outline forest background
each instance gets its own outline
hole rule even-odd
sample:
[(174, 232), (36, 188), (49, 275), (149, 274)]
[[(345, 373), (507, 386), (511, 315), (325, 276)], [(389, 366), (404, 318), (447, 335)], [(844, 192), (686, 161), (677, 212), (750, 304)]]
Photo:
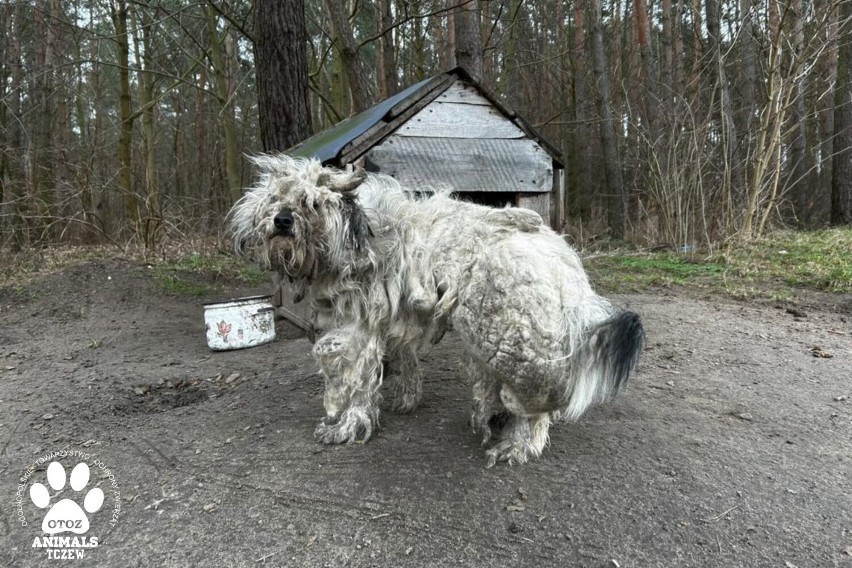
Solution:
[(561, 150), (566, 168), (566, 225), (558, 228), (581, 242), (598, 239), (688, 250), (757, 239), (774, 226), (805, 228), (852, 224), (852, 0), (253, 0), (162, 1), (110, 0), (6, 0), (0, 4), (3, 33), (0, 50), (0, 247), (10, 252), (54, 243), (139, 245), (151, 250), (187, 235), (221, 235), (224, 214), (254, 178), (246, 155), (285, 149), (416, 82), (461, 64)]

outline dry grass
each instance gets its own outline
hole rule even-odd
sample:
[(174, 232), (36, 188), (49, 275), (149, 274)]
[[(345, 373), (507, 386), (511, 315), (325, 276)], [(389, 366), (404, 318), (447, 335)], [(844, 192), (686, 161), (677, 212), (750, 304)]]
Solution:
[(220, 242), (213, 238), (195, 238), (167, 243), (153, 253), (141, 247), (131, 246), (121, 248), (106, 245), (92, 246), (60, 246), (31, 249), (14, 254), (0, 252), (0, 287), (17, 288), (36, 278), (59, 271), (68, 266), (95, 260), (118, 260), (150, 267), (155, 281), (163, 291), (173, 294), (198, 297), (210, 292), (200, 281), (235, 280), (250, 286), (268, 281), (267, 276), (253, 265), (236, 258), (222, 247)]
[[(743, 298), (793, 299), (806, 290), (834, 293), (852, 294), (852, 229), (832, 229), (812, 232), (778, 232), (750, 244), (706, 254), (617, 250), (586, 257), (585, 264), (596, 286), (605, 292), (635, 292), (674, 287)], [(13, 255), (0, 253), (0, 287), (19, 287), (34, 278), (81, 262), (103, 259), (123, 260), (151, 266), (155, 280), (165, 292), (179, 295), (200, 296), (207, 292), (199, 283), (205, 278), (237, 280), (255, 286), (268, 278), (253, 266), (235, 258), (214, 238), (197, 238), (171, 242), (153, 254), (138, 247), (119, 248), (112, 246), (50, 247), (30, 250)]]
[(679, 287), (743, 298), (791, 299), (808, 290), (832, 293), (852, 294), (852, 229), (832, 229), (812, 232), (781, 231), (749, 244), (707, 254), (666, 252), (618, 251), (589, 257), (585, 263), (597, 286), (607, 292), (643, 291), (656, 288)]

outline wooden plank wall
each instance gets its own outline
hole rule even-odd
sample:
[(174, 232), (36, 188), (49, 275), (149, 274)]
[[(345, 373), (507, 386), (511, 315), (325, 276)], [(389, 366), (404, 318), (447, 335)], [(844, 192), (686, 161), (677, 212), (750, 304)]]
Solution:
[(427, 105), (404, 122), (394, 132), (368, 151), (366, 156), (381, 172), (395, 177), (404, 185), (416, 190), (450, 186), (461, 192), (550, 192), (553, 187), (553, 162), (545, 150), (491, 104), (476, 88), (461, 81), (456, 81)]
[(550, 225), (551, 219), (551, 193), (522, 193), (517, 195), (515, 204), (516, 206), (533, 210), (540, 214), (546, 224)]
[(562, 232), (565, 219), (565, 170), (562, 168), (554, 168), (553, 175), (553, 190), (551, 194), (551, 217), (550, 226), (558, 232)]
[(484, 191), (493, 192), (549, 192), (552, 188), (552, 160), (534, 141), (527, 139), (478, 139), (407, 137), (393, 135), (389, 137), (368, 152), (367, 157), (381, 172), (392, 176), (411, 189), (420, 190), (448, 185), (459, 191), (466, 192)]
[(527, 137), (523, 131), (496, 109), (473, 87), (457, 81), (431, 103), (414, 115), (393, 134), (400, 136), (474, 139), (519, 139)]

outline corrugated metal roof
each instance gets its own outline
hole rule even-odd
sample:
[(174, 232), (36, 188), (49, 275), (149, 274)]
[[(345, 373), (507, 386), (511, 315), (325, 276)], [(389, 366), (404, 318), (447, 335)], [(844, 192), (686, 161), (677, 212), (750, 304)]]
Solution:
[[(558, 167), (562, 167), (561, 155), (557, 149), (522, 118), (500, 102), (473, 79), (463, 67), (458, 67), (420, 82), (358, 114), (347, 119), (330, 128), (311, 137), (287, 151), (291, 155), (303, 157), (316, 157), (326, 164), (339, 165), (345, 147), (372, 129), (376, 129), (384, 136), (390, 135), (394, 129), (389, 123), (406, 109), (417, 103), (426, 96), (437, 97), (444, 89), (436, 93), (433, 87), (449, 77), (453, 76), (473, 85), (504, 115), (515, 123), (529, 137), (537, 142), (550, 156)], [(387, 132), (381, 132), (383, 121), (387, 126)], [(452, 81), (445, 85), (449, 87)]]

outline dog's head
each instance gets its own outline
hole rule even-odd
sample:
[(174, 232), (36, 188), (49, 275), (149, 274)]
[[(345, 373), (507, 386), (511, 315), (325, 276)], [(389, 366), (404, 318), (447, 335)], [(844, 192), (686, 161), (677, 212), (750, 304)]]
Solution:
[(279, 155), (269, 155), (252, 158), (260, 172), (259, 182), (236, 203), (227, 217), (238, 254), (254, 257), (262, 266), (280, 271), (294, 279), (312, 279), (321, 273), (335, 274), (344, 271), (354, 271), (371, 258), (368, 239), (371, 234), (367, 217), (357, 200), (357, 189), (366, 179), (366, 173), (359, 167), (344, 171), (322, 166), (319, 161)]

